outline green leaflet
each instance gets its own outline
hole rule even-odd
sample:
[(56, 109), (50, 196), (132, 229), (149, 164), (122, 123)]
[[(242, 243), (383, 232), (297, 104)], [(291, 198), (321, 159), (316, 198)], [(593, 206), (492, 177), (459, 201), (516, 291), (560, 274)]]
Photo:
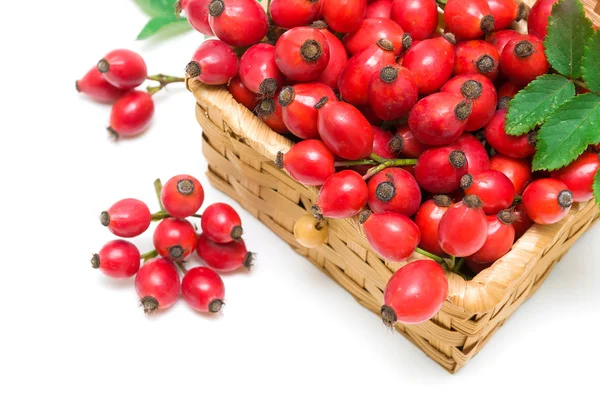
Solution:
[(170, 16), (155, 17), (148, 21), (148, 22), (141, 31), (138, 35), (137, 40), (143, 40), (148, 38), (152, 36), (162, 29), (166, 27), (182, 26), (184, 28), (188, 28), (189, 26), (186, 19), (182, 18), (181, 18), (174, 15)]
[(600, 170), (598, 170), (595, 176), (593, 186), (593, 192), (597, 203), (600, 207)]
[(175, 14), (175, 10), (174, 6), (177, 0), (135, 0), (136, 4), (147, 14), (152, 17), (166, 16)]
[(509, 135), (521, 135), (532, 130), (538, 125), (543, 124), (556, 108), (571, 98), (575, 95), (575, 85), (568, 79), (559, 75), (542, 75), (532, 82), (525, 88), (518, 93), (511, 101), (508, 110), (505, 129)]
[(586, 44), (582, 64), (582, 76), (587, 86), (591, 91), (600, 93), (600, 31), (596, 31), (594, 35), (590, 38)]

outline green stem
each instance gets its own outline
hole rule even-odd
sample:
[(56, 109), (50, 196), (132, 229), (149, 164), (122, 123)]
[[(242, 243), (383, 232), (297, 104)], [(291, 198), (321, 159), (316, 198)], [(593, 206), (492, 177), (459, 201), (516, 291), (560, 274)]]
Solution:
[(586, 84), (582, 81), (574, 79), (571, 79), (574, 84), (578, 86), (579, 86), (584, 89), (588, 89)]
[(176, 264), (180, 269), (183, 273), (185, 275), (188, 271), (185, 267), (183, 262), (176, 262)]
[(154, 181), (154, 185), (155, 191), (158, 201), (161, 211), (166, 211), (162, 203), (161, 197), (162, 191), (162, 183), (160, 179), (161, 178), (159, 178)]
[(161, 90), (168, 85), (172, 83), (185, 82), (184, 78), (165, 75), (163, 74), (159, 74), (155, 75), (147, 76), (147, 80), (158, 82), (160, 86), (148, 86), (147, 90), (149, 94), (153, 95)]
[(337, 167), (347, 166), (364, 165), (376, 165), (377, 163), (376, 161), (369, 159), (360, 159), (362, 160), (348, 161), (338, 161), (333, 164)]
[(453, 272), (458, 274), (460, 272), (461, 268), (465, 261), (465, 260), (464, 256), (463, 258), (460, 258), (455, 264), (453, 269), (452, 270)]
[(381, 164), (368, 170), (366, 174), (362, 178), (366, 180), (370, 178), (379, 172), (389, 167), (400, 166), (408, 166), (417, 164), (417, 159), (388, 159), (382, 158), (378, 156), (374, 157), (371, 154), (371, 158), (380, 163)]
[(423, 255), (428, 257), (441, 264), (445, 264), (445, 262), (443, 258), (429, 252), (418, 247), (415, 249), (415, 253), (416, 252)]
[(140, 255), (140, 259), (141, 259), (145, 262), (149, 260), (158, 256), (158, 252), (155, 249)]
[[(161, 211), (151, 214), (151, 220), (155, 222), (157, 221), (164, 220), (162, 219), (173, 217), (168, 212), (164, 211)], [(189, 217), (201, 218), (203, 216), (200, 214), (194, 214)]]

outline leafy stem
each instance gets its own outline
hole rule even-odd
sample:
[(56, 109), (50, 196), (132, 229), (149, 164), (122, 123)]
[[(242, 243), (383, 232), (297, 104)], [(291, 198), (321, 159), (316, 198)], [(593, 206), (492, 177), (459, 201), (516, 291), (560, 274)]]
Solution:
[(162, 74), (155, 75), (147, 76), (147, 80), (158, 82), (160, 86), (148, 86), (146, 91), (152, 95), (158, 92), (168, 85), (174, 83), (185, 82), (185, 78), (171, 76)]

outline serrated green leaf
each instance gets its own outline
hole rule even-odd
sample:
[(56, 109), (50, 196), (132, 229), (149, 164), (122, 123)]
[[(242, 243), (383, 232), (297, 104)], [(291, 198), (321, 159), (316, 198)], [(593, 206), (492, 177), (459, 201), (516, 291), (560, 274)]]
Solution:
[(147, 14), (152, 17), (156, 17), (165, 16), (175, 15), (175, 3), (179, 0), (135, 0), (136, 4)]
[(571, 98), (575, 95), (575, 85), (568, 79), (559, 75), (544, 75), (540, 76), (517, 94), (510, 102), (507, 115), (505, 129), (508, 134), (517, 136), (528, 132), (534, 129), (537, 125), (541, 125), (552, 113), (556, 108)]
[(532, 165), (534, 170), (554, 170), (570, 164), (574, 160), (591, 144), (600, 143), (600, 96), (589, 93), (574, 97), (556, 109), (539, 131), (537, 137), (536, 153)]
[(581, 67), (585, 44), (594, 33), (591, 22), (585, 15), (584, 9), (580, 0), (561, 0), (553, 6), (551, 15), (548, 26), (548, 34), (544, 42), (545, 52), (549, 62), (553, 68), (563, 75), (575, 78), (581, 77)]
[(584, 81), (589, 89), (594, 92), (600, 93), (600, 29), (590, 38), (586, 44), (582, 65), (582, 76)]
[(599, 169), (596, 173), (594, 180), (593, 186), (593, 190), (594, 196), (598, 205), (600, 206), (600, 171)]
[(144, 40), (154, 35), (161, 30), (167, 27), (179, 26), (184, 24), (189, 27), (189, 25), (186, 19), (182, 18), (173, 15), (169, 16), (155, 17), (148, 21), (148, 22), (141, 31), (136, 39), (137, 40)]

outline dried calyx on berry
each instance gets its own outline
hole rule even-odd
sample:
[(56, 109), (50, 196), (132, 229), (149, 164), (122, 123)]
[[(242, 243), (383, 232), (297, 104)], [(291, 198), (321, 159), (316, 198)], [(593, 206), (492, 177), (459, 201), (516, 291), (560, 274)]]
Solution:
[(434, 204), (439, 207), (448, 207), (450, 206), (452, 202), (449, 196), (445, 195), (434, 195), (433, 198)]
[(396, 313), (392, 307), (386, 305), (382, 305), (380, 313), (381, 313), (382, 320), (385, 326), (391, 329), (394, 327), (397, 321), (397, 317)]
[(507, 209), (500, 211), (497, 215), (498, 219), (503, 223), (508, 225), (511, 224), (517, 220), (517, 217), (513, 209)]
[(154, 297), (150, 296), (145, 296), (140, 300), (140, 304), (144, 309), (144, 313), (149, 314), (153, 313), (159, 307), (159, 303)]

